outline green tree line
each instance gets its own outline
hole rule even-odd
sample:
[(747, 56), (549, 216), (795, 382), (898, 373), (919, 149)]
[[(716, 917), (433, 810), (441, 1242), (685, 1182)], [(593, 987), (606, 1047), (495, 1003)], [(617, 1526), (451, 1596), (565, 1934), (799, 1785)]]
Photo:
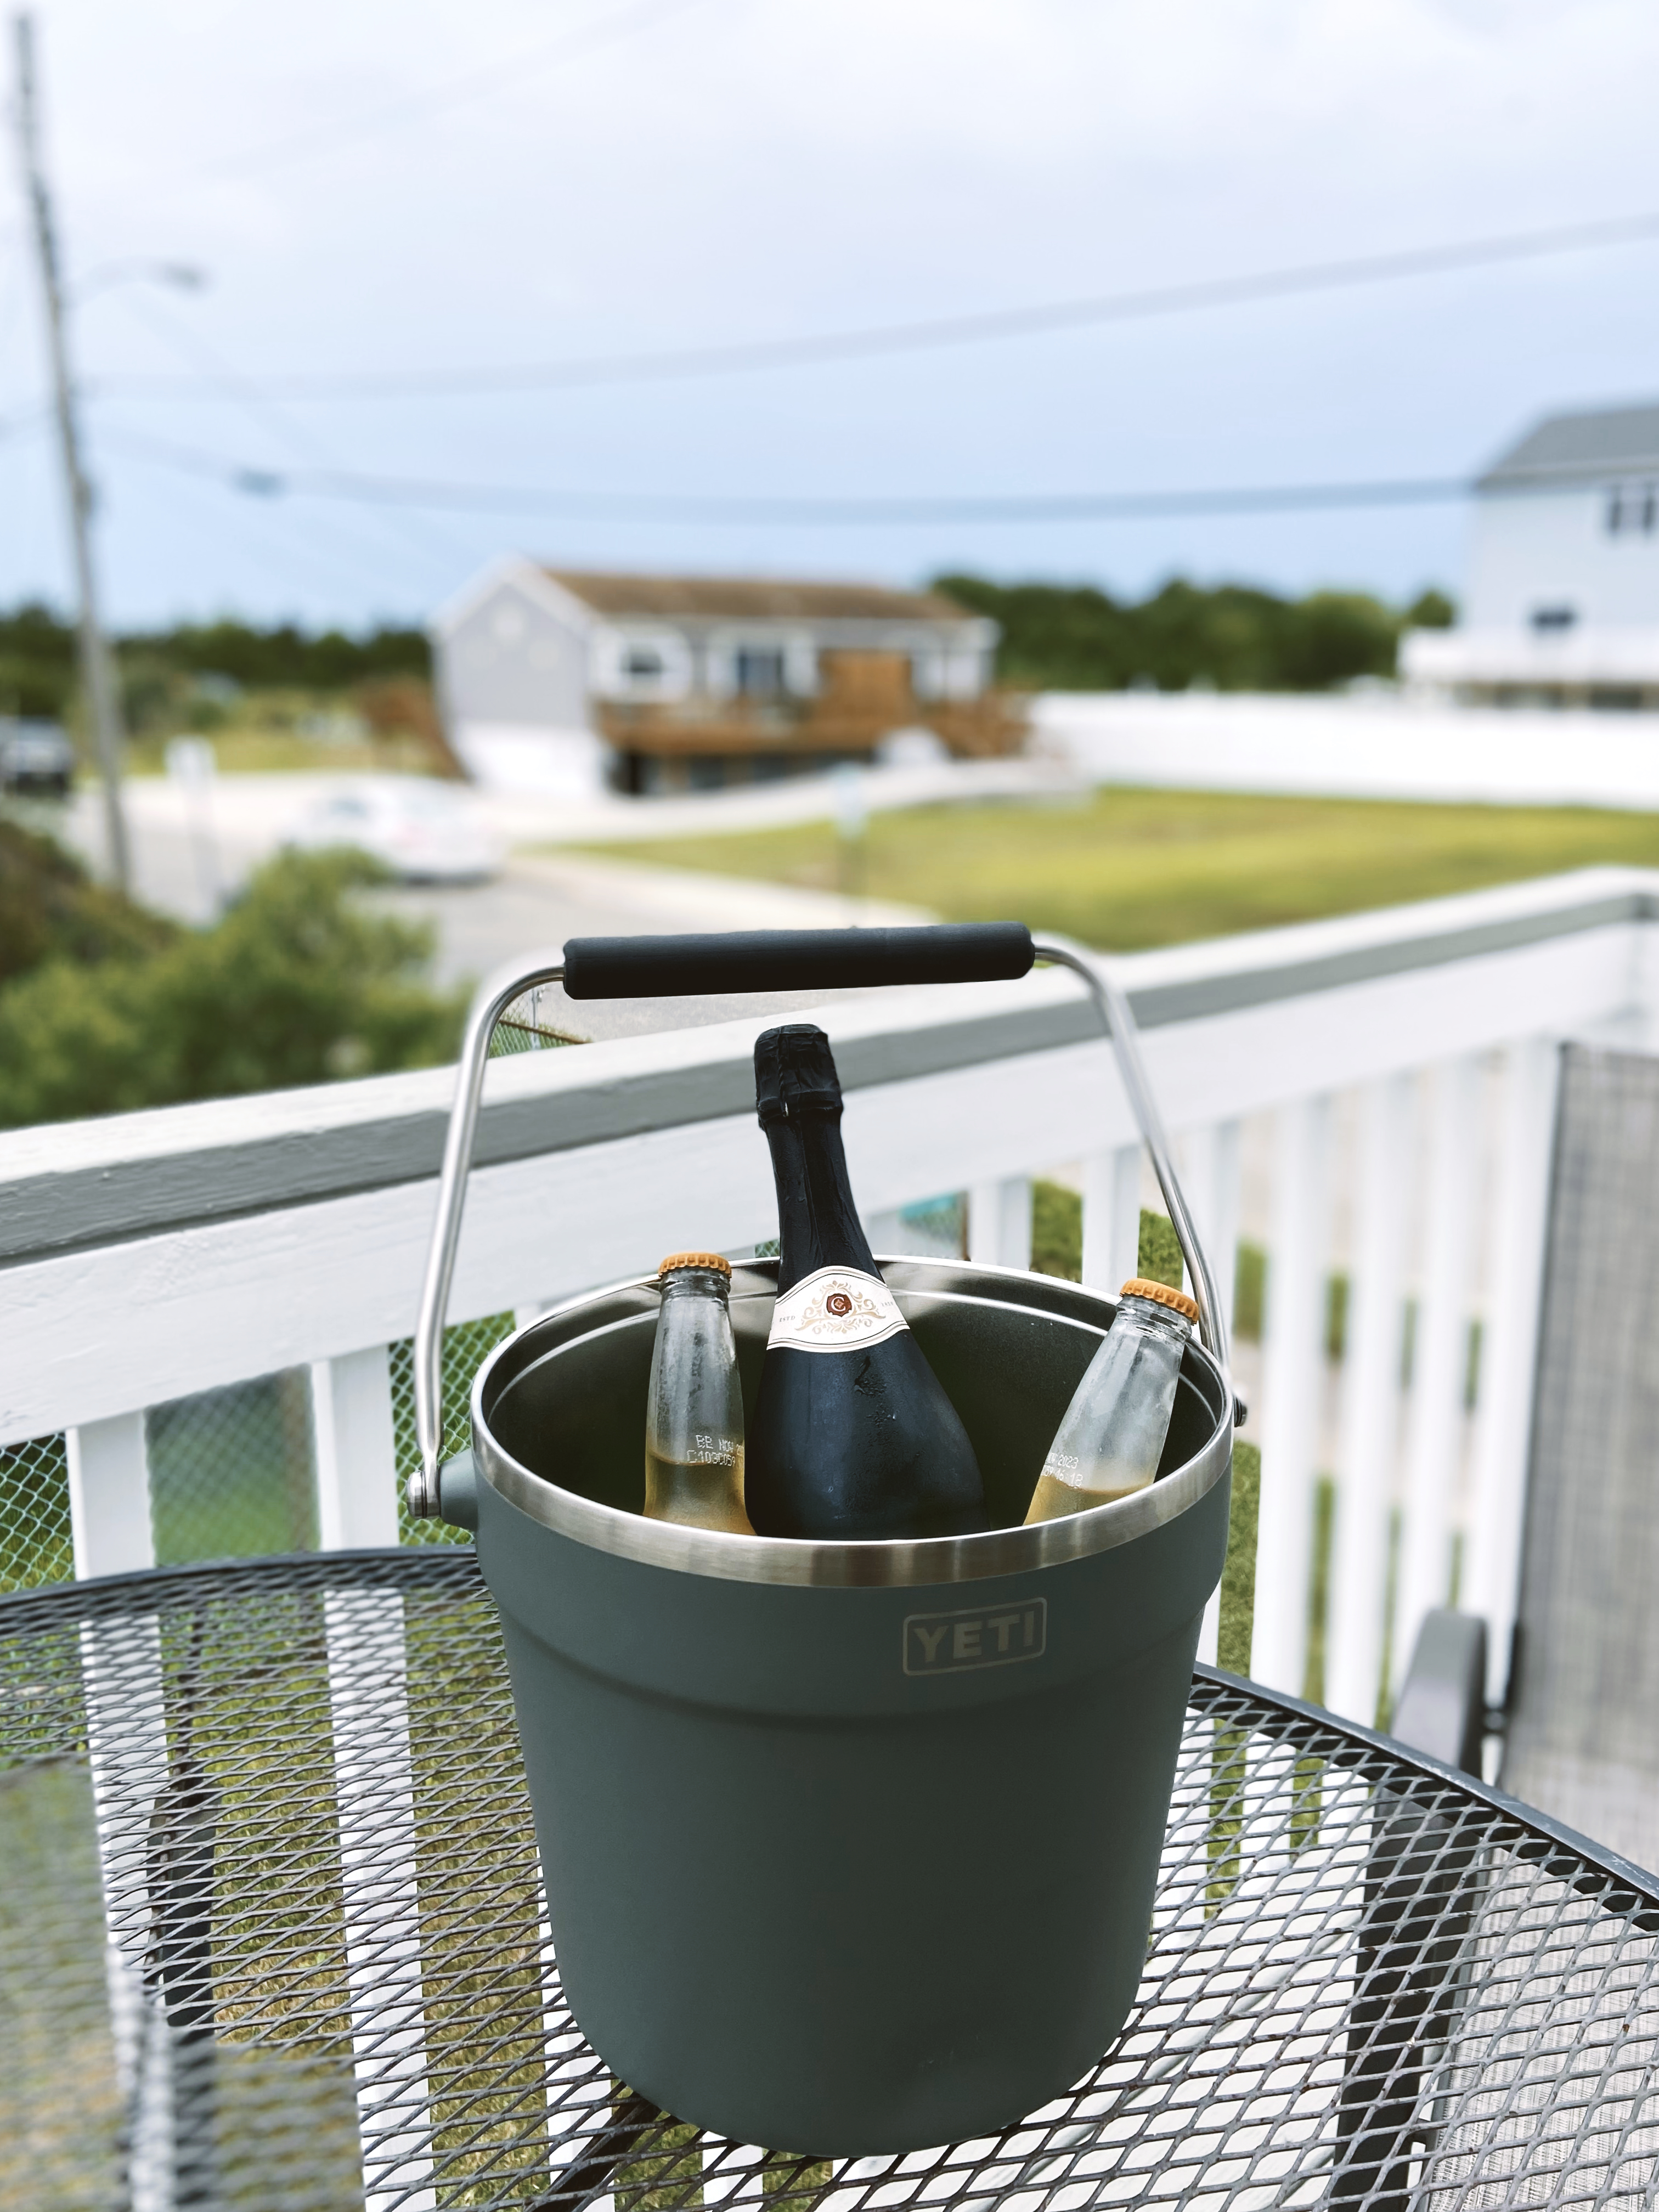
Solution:
[(1398, 610), (1364, 592), (1319, 592), (1295, 600), (1238, 584), (1205, 589), (1177, 578), (1139, 604), (1119, 600), (1094, 586), (1026, 582), (1000, 584), (968, 574), (937, 577), (934, 587), (1001, 625), (997, 674), (1006, 683), (1034, 689), (1113, 690), (1139, 686), (1179, 691), (1196, 684), (1225, 690), (1319, 691), (1364, 676), (1386, 678), (1395, 674), (1399, 637), (1407, 627), (1446, 627), (1454, 617), (1450, 600), (1437, 591), (1426, 591), (1409, 607)]
[[(1318, 691), (1363, 676), (1392, 676), (1402, 629), (1449, 625), (1454, 609), (1443, 594), (1431, 589), (1401, 610), (1363, 592), (1319, 592), (1295, 600), (1240, 584), (1204, 588), (1176, 578), (1139, 603), (1120, 600), (1096, 586), (1033, 581), (1003, 584), (963, 573), (938, 577), (936, 587), (1002, 626), (997, 672), (1004, 682), (1030, 688), (1115, 690), (1143, 684), (1173, 691), (1200, 683), (1223, 690)], [(292, 623), (264, 627), (225, 618), (125, 635), (117, 644), (136, 711), (159, 678), (226, 678), (243, 687), (333, 691), (388, 678), (430, 678), (430, 650), (423, 630), (386, 623), (354, 636), (335, 628), (315, 632)], [(0, 712), (63, 720), (77, 682), (74, 628), (45, 605), (31, 602), (0, 617)]]
[[(263, 628), (227, 617), (212, 623), (131, 633), (117, 641), (118, 658), (131, 680), (161, 672), (183, 678), (220, 677), (244, 687), (331, 691), (386, 678), (429, 677), (430, 656), (426, 635), (418, 629), (384, 624), (354, 636), (337, 629), (313, 631), (291, 623)], [(43, 605), (31, 602), (0, 617), (0, 713), (62, 720), (69, 710), (78, 681), (75, 628)]]

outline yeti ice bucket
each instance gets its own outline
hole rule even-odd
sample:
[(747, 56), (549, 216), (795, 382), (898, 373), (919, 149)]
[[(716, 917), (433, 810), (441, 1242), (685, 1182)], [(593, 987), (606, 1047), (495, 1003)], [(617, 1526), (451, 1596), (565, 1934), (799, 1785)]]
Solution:
[[(507, 1339), (479, 1370), (472, 1396), (474, 1484), (435, 1465), (435, 1420), (423, 1420), (420, 1504), (476, 1516), (480, 1564), (500, 1609), (561, 1978), (577, 2023), (619, 2079), (678, 2118), (744, 2142), (828, 2156), (900, 2151), (996, 2131), (1068, 2087), (1112, 2042), (1132, 2006), (1146, 1954), (1158, 1867), (1200, 1620), (1224, 1560), (1234, 1407), (1224, 1348), (1188, 1344), (1158, 1481), (1125, 1500), (1030, 1528), (1019, 1525), (1056, 1425), (1116, 1309), (1079, 1285), (1015, 1272), (902, 1258), (882, 1271), (975, 1444), (994, 1526), (975, 1537), (841, 1544), (727, 1535), (643, 1519), (643, 1426), (658, 1294), (647, 1279), (571, 1302)], [(775, 1263), (738, 1265), (730, 1303), (747, 1405), (757, 1390), (775, 1289)], [(468, 1051), (447, 1164), (434, 1262), (453, 1231), (481, 1071)], [(446, 1267), (429, 1271), (416, 1374), (432, 1407)], [(1171, 1172), (1165, 1187), (1207, 1318), (1214, 1296)], [(544, 968), (496, 980), (480, 994), (473, 1036)], [(1113, 1042), (1133, 1054), (1127, 1011), (1113, 1008)], [(1153, 1115), (1154, 1159), (1169, 1165)]]

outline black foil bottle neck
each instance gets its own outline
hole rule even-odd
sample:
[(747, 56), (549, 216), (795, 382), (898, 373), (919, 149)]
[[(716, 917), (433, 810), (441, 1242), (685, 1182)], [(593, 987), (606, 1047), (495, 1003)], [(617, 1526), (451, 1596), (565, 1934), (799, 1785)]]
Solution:
[(875, 1274), (875, 1264), (853, 1200), (841, 1133), (842, 1094), (827, 1036), (810, 1024), (768, 1031), (756, 1044), (757, 1112), (770, 1148), (779, 1210), (781, 1293), (823, 1266), (842, 1266)]
[(765, 1032), (756, 1041), (755, 1059), (757, 1115), (763, 1128), (769, 1130), (775, 1125), (803, 1113), (826, 1113), (839, 1116), (842, 1106), (842, 1091), (827, 1036), (814, 1024), (787, 1024)]

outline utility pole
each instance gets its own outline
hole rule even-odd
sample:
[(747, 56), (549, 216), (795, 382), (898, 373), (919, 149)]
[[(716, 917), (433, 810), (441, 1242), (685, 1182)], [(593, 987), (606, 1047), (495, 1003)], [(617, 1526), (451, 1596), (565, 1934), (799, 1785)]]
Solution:
[(82, 465), (64, 328), (64, 303), (51, 206), (40, 149), (35, 98), (33, 21), (27, 13), (15, 18), (17, 76), (17, 117), (26, 191), (30, 204), (47, 327), (56, 416), (76, 573), (80, 663), (83, 690), (90, 710), (104, 793), (107, 854), (112, 875), (124, 893), (131, 890), (130, 853), (119, 781), (125, 734), (113, 664), (100, 624), (90, 534), (92, 494)]

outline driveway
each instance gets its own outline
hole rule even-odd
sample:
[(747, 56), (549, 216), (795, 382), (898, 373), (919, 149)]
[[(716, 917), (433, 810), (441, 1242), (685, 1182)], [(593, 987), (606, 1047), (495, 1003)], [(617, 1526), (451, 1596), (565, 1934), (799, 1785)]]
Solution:
[[(917, 909), (629, 862), (516, 851), (495, 880), (477, 886), (404, 886), (372, 895), (386, 909), (432, 922), (437, 935), (436, 974), (447, 984), (474, 981), (506, 960), (562, 945), (572, 937), (745, 929), (898, 925), (933, 919)], [(279, 848), (288, 828), (329, 779), (298, 777), (221, 778), (201, 805), (166, 778), (133, 779), (126, 785), (127, 816), (137, 893), (143, 902), (191, 924), (204, 924), (258, 864)], [(824, 1000), (825, 993), (577, 1004), (550, 990), (541, 1000), (542, 1019), (574, 1036), (590, 1038), (636, 1034), (793, 1011)], [(82, 789), (68, 807), (36, 816), (97, 868), (102, 858), (102, 811), (95, 791)], [(545, 835), (550, 824), (515, 817), (514, 827)]]

